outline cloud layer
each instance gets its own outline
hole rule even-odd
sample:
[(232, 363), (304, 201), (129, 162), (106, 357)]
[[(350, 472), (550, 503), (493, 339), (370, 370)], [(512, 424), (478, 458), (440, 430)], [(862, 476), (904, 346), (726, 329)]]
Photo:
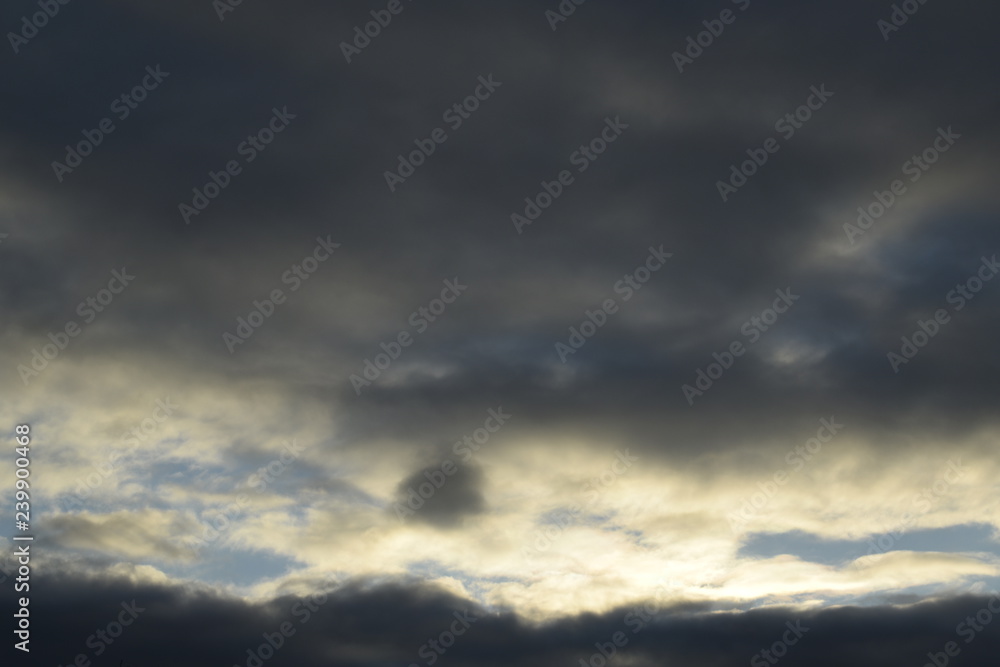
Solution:
[[(331, 602), (271, 664), (427, 664), (416, 650), (460, 608), (487, 612), (443, 660), (468, 665), (574, 662), (619, 630), (627, 610), (665, 585), (670, 608), (622, 650), (623, 664), (743, 664), (782, 636), (785, 620), (807, 619), (812, 630), (789, 655), (806, 664), (919, 664), (1000, 581), (996, 383), (999, 284), (996, 171), (995, 9), (968, 2), (926, 3), (891, 30), (893, 6), (856, 0), (820, 6), (750, 1), (610, 4), (403, 4), (387, 23), (381, 6), (243, 3), (220, 14), (217, 2), (66, 4), (31, 36), (14, 39), (2, 67), (14, 94), (0, 110), (0, 294), (4, 424), (32, 424), (34, 523), (45, 569), (32, 613), (61, 636), (45, 656), (63, 664), (120, 600), (149, 600), (149, 610), (123, 638), (121, 658), (137, 665), (233, 663), (300, 597), (329, 590)], [(0, 24), (21, 36), (36, 4), (0, 9)], [(991, 639), (961, 649), (969, 665), (987, 654)], [(366, 40), (356, 35), (380, 16), (385, 24)], [(14, 460), (3, 458), (0, 477), (13, 480)]]

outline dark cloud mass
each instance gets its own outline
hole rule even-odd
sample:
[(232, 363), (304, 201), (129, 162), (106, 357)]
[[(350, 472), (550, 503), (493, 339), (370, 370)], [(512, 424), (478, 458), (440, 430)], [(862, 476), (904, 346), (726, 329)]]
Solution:
[(401, 481), (397, 490), (397, 500), (392, 512), (403, 522), (409, 517), (443, 527), (459, 526), (466, 517), (472, 516), (484, 510), (485, 501), (480, 488), (483, 482), (483, 474), (478, 468), (457, 464), (449, 458), (443, 458), (440, 465), (427, 467)]
[[(218, 0), (14, 0), (0, 7), (6, 99), (0, 107), (0, 414), (11, 445), (16, 424), (31, 424), (31, 654), (11, 649), (11, 665), (71, 664), (79, 653), (97, 665), (383, 666), (604, 664), (600, 646), (616, 646), (608, 665), (974, 666), (995, 664), (1000, 567), (998, 334), (1000, 322), (998, 159), (997, 6), (970, 0), (629, 2), (563, 0), (474, 3), (440, 0), (321, 3)], [(4, 634), (9, 642), (22, 591), (15, 591), (15, 523), (0, 531)], [(86, 641), (133, 602), (145, 609), (100, 656)], [(257, 665), (247, 655), (286, 620), (296, 632)], [(0, 457), (0, 496), (13, 516), (15, 456)], [(810, 628), (793, 642), (783, 639), (797, 621)]]
[[(282, 596), (259, 606), (201, 591), (162, 586), (134, 586), (123, 580), (85, 580), (47, 575), (39, 580), (39, 632), (52, 632), (53, 640), (33, 657), (40, 664), (69, 664), (77, 655), (105, 648), (97, 664), (126, 663), (150, 666), (244, 664), (287, 622), (295, 630), (267, 664), (309, 667), (332, 664), (351, 666), (423, 663), (422, 653), (436, 653), (428, 644), (461, 617), (468, 626), (441, 659), (441, 664), (465, 666), (578, 664), (600, 650), (594, 644), (608, 644), (619, 631), (628, 641), (616, 649), (620, 659), (639, 666), (686, 664), (729, 666), (745, 665), (751, 657), (786, 637), (798, 640), (787, 648), (788, 663), (823, 667), (847, 664), (875, 667), (888, 664), (921, 664), (953, 642), (958, 649), (956, 664), (986, 664), (1000, 647), (994, 627), (977, 623), (976, 615), (991, 605), (1000, 608), (997, 598), (968, 596), (894, 609), (845, 608), (808, 612), (784, 609), (704, 614), (698, 606), (645, 600), (604, 614), (567, 617), (541, 626), (525, 623), (510, 613), (483, 609), (470, 602), (419, 585), (345, 586), (334, 595), (318, 589), (312, 597)], [(120, 615), (124, 605), (137, 611), (132, 627), (118, 641), (106, 642), (97, 633)]]

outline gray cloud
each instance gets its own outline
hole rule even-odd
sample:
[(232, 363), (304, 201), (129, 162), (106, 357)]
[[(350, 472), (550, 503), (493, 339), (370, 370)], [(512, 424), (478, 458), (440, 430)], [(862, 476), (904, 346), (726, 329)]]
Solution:
[(452, 459), (444, 458), (440, 464), (428, 466), (401, 481), (397, 488), (397, 496), (393, 512), (402, 517), (407, 517), (439, 527), (451, 528), (460, 526), (466, 518), (481, 513), (486, 505), (482, 490), (484, 479), (482, 471), (473, 464), (456, 464)]
[[(189, 421), (178, 420), (157, 475), (124, 474), (116, 491), (133, 506), (94, 496), (88, 511), (204, 510), (270, 457), (271, 440), (301, 429), (315, 435), (308, 457), (272, 484), (254, 514), (270, 530), (305, 518), (322, 502), (388, 512), (437, 468), (439, 443), (459, 438), (486, 406), (502, 405), (517, 417), (472, 465), (461, 465), (410, 519), (454, 535), (510, 506), (493, 503), (496, 466), (548, 455), (555, 478), (605, 443), (631, 447), (645, 466), (714, 480), (733, 461), (760, 461), (808, 438), (818, 417), (835, 415), (850, 431), (830, 452), (830, 471), (844, 461), (908, 485), (906, 461), (944, 458), (960, 446), (987, 467), (995, 458), (1000, 281), (988, 283), (958, 311), (947, 296), (1000, 250), (995, 179), (998, 155), (995, 8), (966, 0), (925, 4), (886, 42), (876, 25), (893, 7), (859, 0), (819, 5), (754, 1), (681, 75), (671, 55), (730, 3), (584, 3), (553, 32), (544, 15), (558, 3), (411, 3), (348, 65), (339, 48), (373, 6), (243, 3), (220, 22), (210, 2), (69, 3), (0, 67), (15, 94), (0, 109), (1, 232), (0, 303), (6, 324), (0, 354), (9, 420), (31, 418), (51, 429), (50, 486), (37, 502), (55, 504), (56, 480), (80, 474), (71, 464), (106, 452), (104, 425), (78, 417), (95, 395), (106, 395), (108, 419), (127, 395), (187, 386)], [(39, 617), (84, 639), (100, 614), (83, 613), (85, 596), (147, 595), (160, 601), (121, 656), (140, 666), (175, 660), (234, 661), (274, 609), (168, 588), (136, 592), (119, 583), (63, 581), (72, 593), (59, 605), (39, 593)], [(274, 659), (306, 665), (332, 655), (341, 664), (403, 663), (460, 600), (406, 586), (338, 597), (341, 614), (302, 631), (308, 640)], [(961, 597), (903, 609), (828, 609), (795, 659), (805, 664), (915, 664), (954, 628), (953, 613), (979, 602)], [(713, 617), (678, 613), (631, 645), (637, 660), (743, 665), (784, 622), (771, 611)], [(485, 620), (447, 659), (459, 664), (537, 664), (576, 660), (615, 626), (610, 615), (561, 619), (539, 630), (509, 614)], [(157, 530), (131, 517), (53, 516), (55, 545), (149, 562), (179, 555)], [(843, 229), (902, 173), (901, 165), (932, 142), (939, 127), (953, 127), (963, 137), (852, 245)], [(445, 122), (441, 115), (491, 73), (503, 84), (393, 194), (383, 173)], [(775, 122), (822, 84), (835, 94), (724, 204), (715, 183), (776, 132)], [(27, 387), (17, 370), (70, 321), (84, 324), (77, 306), (106, 286), (110, 271), (124, 266), (138, 277)], [(51, 169), (153, 65), (171, 74), (60, 183)], [(188, 226), (178, 211), (262, 127), (277, 106), (297, 116)], [(750, 342), (740, 329), (787, 287), (802, 297), (689, 407), (682, 390), (735, 341)], [(885, 357), (941, 307), (952, 319), (897, 375)], [(609, 297), (621, 308), (564, 364), (553, 348)], [(509, 218), (566, 168), (575, 181), (519, 236)], [(232, 355), (221, 339), (277, 288), (288, 297)], [(628, 302), (614, 286), (660, 243), (674, 255)], [(402, 332), (414, 340), (360, 396), (348, 381)], [(606, 117), (618, 117), (630, 127), (583, 172), (570, 157), (600, 132)], [(456, 275), (470, 289), (422, 331), (410, 320)], [(295, 290), (283, 277), (310, 253), (319, 235), (342, 246)], [(226, 620), (217, 636), (165, 646), (163, 637), (187, 637), (215, 614)], [(18, 3), (0, 8), (0, 24), (14, 31), (38, 5)], [(962, 651), (969, 663), (990, 645), (985, 637)]]
[[(687, 664), (742, 665), (784, 637), (798, 640), (787, 648), (788, 664), (883, 666), (919, 664), (954, 641), (964, 664), (985, 665), (999, 647), (991, 625), (976, 621), (977, 613), (997, 604), (995, 597), (963, 596), (952, 600), (863, 608), (846, 608), (804, 613), (790, 609), (706, 614), (703, 606), (681, 602), (663, 603), (651, 599), (603, 614), (566, 618), (541, 626), (527, 623), (508, 612), (484, 609), (474, 603), (434, 589), (400, 582), (373, 587), (353, 583), (330, 593), (321, 589), (306, 597), (285, 596), (253, 605), (205, 589), (134, 584), (122, 579), (46, 575), (38, 579), (39, 591), (60, 590), (59, 598), (37, 595), (39, 604), (32, 609), (39, 635), (48, 640), (32, 644), (34, 660), (66, 664), (82, 652), (93, 660), (96, 647), (103, 647), (102, 661), (161, 667), (182, 662), (189, 665), (246, 664), (248, 650), (255, 651), (287, 621), (295, 631), (265, 664), (280, 665), (356, 665), (424, 663), (431, 653), (451, 665), (568, 664), (587, 658), (620, 631), (628, 642), (616, 650), (638, 665)], [(122, 602), (141, 610), (134, 623), (109, 644), (95, 635), (118, 617)], [(454, 626), (457, 614), (473, 621), (442, 655), (429, 646), (429, 642)], [(800, 638), (788, 633), (789, 624), (799, 629)]]

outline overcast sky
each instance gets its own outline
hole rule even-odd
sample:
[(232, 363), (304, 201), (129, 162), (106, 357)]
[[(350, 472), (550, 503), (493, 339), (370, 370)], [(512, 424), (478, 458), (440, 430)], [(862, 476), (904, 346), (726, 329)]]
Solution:
[[(970, 1), (805, 3), (788, 1), (459, 3), (427, 0), (358, 3), (107, 0), (98, 3), (14, 0), (0, 10), (5, 88), (0, 121), (0, 417), (13, 448), (15, 424), (31, 424), (32, 650), (14, 664), (175, 666), (603, 665), (692, 665), (851, 665), (993, 664), (1000, 641), (1000, 474), (998, 403), (1000, 272), (996, 7)], [(0, 528), (1, 565), (9, 576), (16, 570), (13, 516)], [(13, 515), (15, 455), (0, 457), (0, 496)], [(1, 584), (7, 640), (16, 598), (11, 575)], [(124, 614), (131, 621), (118, 638), (94, 639)]]

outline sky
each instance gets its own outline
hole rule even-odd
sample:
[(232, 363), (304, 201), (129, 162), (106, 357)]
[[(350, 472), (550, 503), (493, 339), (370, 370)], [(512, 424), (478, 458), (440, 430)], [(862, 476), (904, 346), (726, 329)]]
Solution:
[[(0, 8), (7, 96), (0, 108), (0, 420), (10, 448), (0, 460), (0, 495), (10, 517), (0, 524), (0, 588), (9, 665), (457, 667), (528, 666), (994, 665), (1000, 638), (1000, 420), (998, 164), (996, 7), (968, 0), (804, 2), (411, 1), (344, 2), (15, 0)], [(29, 469), (30, 529), (15, 524), (16, 474)], [(30, 610), (30, 652), (15, 648), (18, 612)], [(18, 424), (29, 429), (29, 465), (17, 464)], [(17, 577), (24, 546), (30, 544), (30, 577)]]

